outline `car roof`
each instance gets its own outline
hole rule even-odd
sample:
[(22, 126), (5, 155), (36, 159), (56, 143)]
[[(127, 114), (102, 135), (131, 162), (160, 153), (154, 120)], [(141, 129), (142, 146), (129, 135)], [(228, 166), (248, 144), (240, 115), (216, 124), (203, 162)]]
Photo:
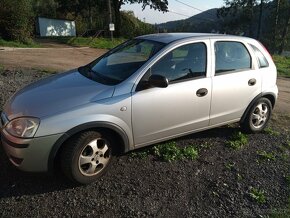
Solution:
[(168, 44), (175, 41), (191, 38), (216, 38), (214, 37), (221, 38), (225, 38), (223, 39), (232, 38), (243, 38), (245, 39), (246, 37), (235, 36), (231, 35), (220, 34), (204, 33), (160, 33), (156, 34), (152, 34), (136, 37), (136, 39), (142, 39), (156, 41)]

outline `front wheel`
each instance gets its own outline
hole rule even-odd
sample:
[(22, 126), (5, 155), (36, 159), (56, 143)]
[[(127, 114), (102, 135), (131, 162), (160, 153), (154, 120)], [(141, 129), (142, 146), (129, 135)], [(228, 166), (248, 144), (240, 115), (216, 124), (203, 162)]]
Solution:
[(256, 133), (262, 131), (266, 126), (270, 118), (272, 111), (272, 105), (270, 101), (266, 98), (260, 98), (251, 108), (246, 116), (245, 120), (241, 123), (242, 130), (249, 133)]
[(82, 184), (87, 184), (91, 183), (95, 181), (105, 173), (108, 169), (111, 163), (113, 158), (112, 153), (112, 146), (113, 142), (111, 137), (105, 132), (87, 131), (80, 134), (74, 137), (65, 144), (61, 156), (61, 166), (64, 174), (74, 182)]

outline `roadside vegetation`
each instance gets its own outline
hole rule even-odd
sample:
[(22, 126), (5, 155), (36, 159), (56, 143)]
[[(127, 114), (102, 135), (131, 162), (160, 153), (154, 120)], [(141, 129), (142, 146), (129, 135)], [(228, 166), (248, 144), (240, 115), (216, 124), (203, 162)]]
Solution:
[(105, 49), (110, 49), (115, 47), (125, 41), (125, 39), (121, 38), (115, 38), (112, 40), (109, 38), (101, 38), (83, 37), (65, 37), (60, 39), (60, 42), (62, 42), (69, 45), (76, 46), (86, 46), (94, 48)]
[(290, 77), (290, 57), (282, 56), (278, 55), (274, 55), (273, 58), (274, 61), (276, 65), (278, 74), (280, 76), (285, 76)]
[(32, 40), (33, 39), (28, 40), (24, 42), (16, 41), (8, 41), (0, 38), (0, 47), (8, 47), (25, 48), (35, 48), (40, 47), (40, 45)]

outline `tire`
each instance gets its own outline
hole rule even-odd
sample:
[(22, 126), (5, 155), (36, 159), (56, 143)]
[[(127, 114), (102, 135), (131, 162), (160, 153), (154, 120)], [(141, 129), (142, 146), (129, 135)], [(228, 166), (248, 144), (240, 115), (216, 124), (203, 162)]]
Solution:
[(70, 140), (65, 143), (61, 155), (61, 167), (64, 174), (72, 181), (79, 184), (88, 184), (96, 181), (103, 175), (107, 172), (111, 164), (113, 159), (112, 150), (113, 143), (113, 139), (110, 135), (105, 132), (88, 131), (79, 134), (74, 137)]
[(260, 99), (255, 102), (255, 103), (248, 112), (245, 119), (241, 124), (241, 127), (244, 132), (249, 133), (257, 133), (262, 131), (266, 126), (271, 116), (272, 110), (272, 105), (270, 101), (266, 98), (260, 98)]

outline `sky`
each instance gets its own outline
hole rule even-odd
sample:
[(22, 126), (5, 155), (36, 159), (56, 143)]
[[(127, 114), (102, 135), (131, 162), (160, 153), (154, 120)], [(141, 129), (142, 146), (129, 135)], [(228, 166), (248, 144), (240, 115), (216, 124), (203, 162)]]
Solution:
[[(223, 6), (224, 0), (168, 0), (168, 8), (170, 12), (164, 13), (156, 11), (155, 11), (147, 6), (145, 10), (143, 12), (142, 9), (142, 5), (138, 4), (127, 4), (122, 6), (121, 10), (129, 10), (134, 12), (135, 16), (139, 18), (139, 19), (148, 23), (154, 24), (157, 23), (162, 23), (175, 20), (185, 19), (201, 12), (201, 11), (194, 9), (193, 7), (200, 9), (201, 10), (207, 10), (213, 8), (218, 8), (222, 6)], [(182, 2), (191, 6), (193, 6), (191, 7), (185, 5), (179, 2)]]

